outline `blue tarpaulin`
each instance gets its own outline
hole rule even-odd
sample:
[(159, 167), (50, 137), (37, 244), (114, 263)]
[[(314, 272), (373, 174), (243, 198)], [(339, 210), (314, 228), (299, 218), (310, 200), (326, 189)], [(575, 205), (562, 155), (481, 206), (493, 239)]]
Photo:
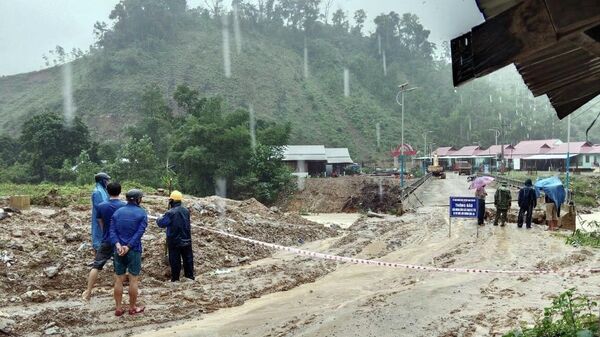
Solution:
[(537, 180), (534, 185), (536, 192), (537, 196), (539, 196), (542, 190), (549, 198), (553, 200), (556, 206), (558, 214), (560, 214), (560, 207), (564, 202), (566, 198), (566, 192), (562, 182), (559, 178), (555, 177), (546, 178)]

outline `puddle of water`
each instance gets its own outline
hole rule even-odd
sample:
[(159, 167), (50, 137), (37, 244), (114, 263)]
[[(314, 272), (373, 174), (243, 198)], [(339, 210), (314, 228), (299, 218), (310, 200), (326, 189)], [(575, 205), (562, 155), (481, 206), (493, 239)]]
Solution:
[(361, 215), (357, 213), (319, 213), (302, 217), (306, 219), (326, 226), (330, 226), (334, 224), (339, 226), (344, 229), (346, 229), (352, 225)]

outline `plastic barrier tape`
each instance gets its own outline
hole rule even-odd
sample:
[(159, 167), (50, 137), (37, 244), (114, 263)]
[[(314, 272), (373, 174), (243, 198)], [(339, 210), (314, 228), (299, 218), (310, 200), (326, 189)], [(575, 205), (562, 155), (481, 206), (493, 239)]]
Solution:
[(329, 260), (386, 267), (419, 270), (431, 272), (471, 273), (486, 274), (507, 274), (520, 275), (529, 274), (542, 275), (587, 274), (600, 272), (600, 268), (584, 268), (569, 270), (500, 270), (467, 268), (447, 268), (428, 266), (414, 265), (392, 262), (354, 258), (315, 252), (264, 242), (232, 234), (218, 230), (205, 227), (199, 226), (200, 229), (217, 234), (275, 249), (289, 252), (300, 255)]

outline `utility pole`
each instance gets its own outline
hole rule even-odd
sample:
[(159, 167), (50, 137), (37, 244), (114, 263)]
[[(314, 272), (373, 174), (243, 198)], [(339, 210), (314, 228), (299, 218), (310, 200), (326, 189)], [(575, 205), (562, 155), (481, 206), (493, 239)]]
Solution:
[(571, 129), (571, 114), (569, 114), (567, 122), (568, 126), (567, 137), (567, 148), (566, 169), (566, 182), (567, 198), (569, 202), (570, 200), (570, 148), (570, 143), (571, 137), (570, 139)]
[[(423, 135), (424, 137), (424, 145), (423, 158), (428, 157), (427, 150), (427, 134), (433, 132), (431, 131), (425, 131)], [(423, 165), (424, 172), (426, 172), (426, 165)], [(426, 159), (422, 160), (425, 162)]]
[[(401, 186), (403, 189), (404, 185), (404, 166), (405, 162), (404, 157), (404, 145), (405, 147), (404, 140), (404, 93), (417, 89), (416, 87), (408, 88), (408, 82), (406, 82), (398, 86), (399, 88), (398, 94), (396, 96), (396, 102), (402, 107), (401, 112), (401, 151), (400, 155), (401, 159), (401, 173), (400, 171)], [(401, 101), (398, 100), (401, 95)]]
[(499, 137), (501, 132), (500, 131), (500, 130), (493, 128), (491, 128), (487, 130), (492, 131), (493, 131), (495, 135), (495, 145), (498, 145), (498, 137)]

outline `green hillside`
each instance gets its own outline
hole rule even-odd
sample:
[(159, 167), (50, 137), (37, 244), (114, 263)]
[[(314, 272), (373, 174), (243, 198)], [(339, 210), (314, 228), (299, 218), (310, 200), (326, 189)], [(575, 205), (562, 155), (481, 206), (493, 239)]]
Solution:
[[(77, 115), (82, 117), (96, 141), (121, 139), (126, 126), (135, 124), (139, 119), (140, 96), (148, 84), (158, 83), (174, 114), (182, 113), (173, 100), (173, 93), (178, 85), (185, 84), (207, 96), (221, 96), (232, 108), (253, 106), (258, 119), (279, 122), (290, 122), (292, 127), (291, 143), (310, 143), (349, 147), (356, 160), (368, 160), (377, 156), (376, 124), (381, 123), (381, 152), (400, 142), (400, 109), (395, 100), (397, 85), (407, 81), (420, 88), (406, 95), (406, 140), (421, 150), (423, 132), (430, 130), (429, 139), (439, 145), (491, 144), (495, 140), (488, 128), (499, 127), (498, 112), (503, 113), (507, 131), (505, 141), (517, 141), (530, 133), (531, 138), (548, 136), (552, 121), (556, 119), (546, 102), (538, 103), (536, 112), (525, 113), (533, 103), (520, 79), (513, 76), (515, 90), (508, 92), (486, 80), (479, 80), (455, 92), (451, 84), (451, 71), (447, 61), (436, 56), (433, 44), (427, 41), (428, 33), (413, 15), (383, 14), (375, 18), (378, 31), (366, 37), (359, 24), (339, 17), (331, 24), (322, 23), (311, 9), (318, 12), (318, 1), (287, 1), (270, 2), (273, 7), (260, 9), (240, 1), (240, 15), (243, 46), (240, 55), (236, 53), (233, 28), (229, 27), (231, 54), (231, 78), (224, 74), (221, 17), (202, 9), (182, 10), (159, 0), (151, 1), (156, 10), (136, 12), (137, 0), (132, 0), (113, 17), (113, 28), (102, 30), (96, 47), (84, 56), (72, 62), (74, 99)], [(62, 65), (40, 71), (0, 78), (0, 132), (18, 136), (24, 120), (44, 110), (62, 111)], [(350, 97), (344, 97), (343, 73), (345, 67), (350, 71)], [(382, 36), (382, 49), (387, 57), (387, 75), (383, 69), (376, 36)], [(309, 76), (303, 77), (304, 40), (307, 39)], [(515, 93), (522, 106), (521, 116), (515, 115)], [(488, 95), (504, 97), (503, 101), (490, 104)], [(557, 120), (554, 135), (565, 138)], [(468, 119), (472, 119), (472, 130), (468, 131)], [(532, 132), (526, 128), (536, 120)], [(524, 119), (525, 127), (518, 126)], [(233, 14), (227, 14), (231, 23)]]

